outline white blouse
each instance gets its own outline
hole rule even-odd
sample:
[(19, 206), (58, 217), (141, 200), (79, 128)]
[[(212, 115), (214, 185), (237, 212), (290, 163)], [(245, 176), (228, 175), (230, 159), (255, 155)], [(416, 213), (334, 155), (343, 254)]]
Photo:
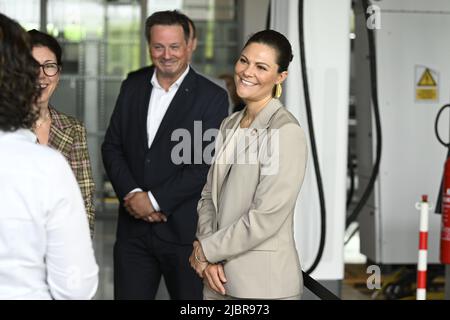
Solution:
[(36, 144), (36, 137), (31, 131), (22, 129), (11, 133), (0, 131), (0, 299), (91, 299), (97, 290), (98, 280), (98, 267), (95, 260), (85, 209), (80, 191), (72, 171), (63, 156), (46, 146)]

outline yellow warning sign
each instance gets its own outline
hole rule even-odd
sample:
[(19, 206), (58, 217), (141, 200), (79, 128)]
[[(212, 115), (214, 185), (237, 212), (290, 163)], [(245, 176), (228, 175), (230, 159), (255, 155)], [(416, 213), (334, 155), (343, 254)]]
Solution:
[(427, 67), (421, 66), (416, 66), (415, 75), (415, 100), (418, 102), (434, 102), (438, 101), (438, 83), (439, 81), (437, 72)]
[(436, 101), (437, 99), (437, 90), (435, 89), (430, 88), (426, 89), (416, 89), (416, 100), (421, 101)]
[(436, 86), (437, 84), (428, 68), (426, 68), (421, 77), (417, 85), (420, 86)]

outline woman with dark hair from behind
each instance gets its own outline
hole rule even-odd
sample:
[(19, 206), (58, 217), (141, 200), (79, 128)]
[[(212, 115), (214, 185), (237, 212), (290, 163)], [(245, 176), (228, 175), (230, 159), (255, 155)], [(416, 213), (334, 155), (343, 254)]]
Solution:
[(41, 93), (38, 83), (39, 66), (32, 57), (28, 34), (14, 21), (0, 13), (0, 202), (2, 206), (0, 213), (0, 299), (91, 299), (96, 292), (98, 281), (98, 267), (95, 261), (86, 215), (81, 194), (69, 165), (59, 153), (36, 143), (36, 137), (30, 129), (37, 119), (36, 101)]
[(30, 36), (33, 57), (40, 65), (40, 71), (38, 81), (41, 91), (36, 103), (39, 111), (39, 116), (33, 126), (33, 130), (37, 136), (38, 142), (59, 151), (66, 159), (70, 165), (74, 173), (82, 194), (90, 227), (91, 237), (93, 237), (94, 231), (95, 209), (94, 204), (95, 190), (87, 144), (86, 130), (83, 124), (73, 117), (66, 115), (50, 105), (49, 101), (58, 85), (62, 68), (62, 50), (57, 40), (48, 34), (47, 34), (34, 29), (27, 32)]
[(216, 146), (216, 157), (210, 168), (198, 207), (197, 240), (190, 258), (191, 265), (204, 280), (204, 299), (279, 299), (294, 300), (300, 298), (303, 288), (301, 268), (294, 238), (293, 225), (295, 206), (305, 173), (307, 154), (305, 135), (297, 120), (280, 102), (281, 84), (287, 77), (289, 64), (293, 58), (290, 42), (281, 34), (273, 30), (265, 30), (255, 34), (247, 41), (235, 65), (234, 79), (237, 94), (245, 103), (245, 109), (231, 115), (222, 122)]

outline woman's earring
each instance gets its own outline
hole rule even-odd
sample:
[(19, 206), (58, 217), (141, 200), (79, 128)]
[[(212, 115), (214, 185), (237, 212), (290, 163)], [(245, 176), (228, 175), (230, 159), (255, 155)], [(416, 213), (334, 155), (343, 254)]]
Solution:
[(281, 83), (279, 83), (276, 85), (276, 89), (275, 96), (277, 99), (281, 97), (282, 93), (282, 88)]

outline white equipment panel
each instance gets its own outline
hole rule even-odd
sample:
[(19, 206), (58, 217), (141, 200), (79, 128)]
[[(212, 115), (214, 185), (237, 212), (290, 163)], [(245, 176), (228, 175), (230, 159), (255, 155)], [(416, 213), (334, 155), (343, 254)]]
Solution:
[[(350, 42), (349, 38), (351, 7), (350, 0), (305, 0), (305, 48), (312, 110), (318, 155), (324, 188), (326, 207), (326, 226), (327, 230), (324, 252), (321, 261), (312, 275), (317, 280), (343, 280), (344, 267), (343, 256), (343, 246), (345, 215), (348, 120)], [(293, 47), (294, 59), (289, 68), (289, 74), (285, 88), (284, 100), (287, 107), (298, 119), (309, 138), (301, 74), (298, 25), (298, 0), (293, 0), (271, 1), (271, 27), (283, 33), (290, 41)], [(320, 207), (312, 157), (311, 146), (309, 145), (309, 155), (305, 180), (297, 202), (295, 224), (295, 236), (303, 269), (305, 271), (311, 266), (318, 251), (320, 232)]]
[[(375, 188), (375, 195), (360, 215), (360, 230), (361, 252), (374, 262), (385, 264), (417, 264), (419, 224), (419, 212), (415, 207), (416, 202), (420, 202), (422, 194), (427, 194), (433, 209), (430, 215), (428, 247), (428, 263), (439, 263), (439, 247), (440, 215), (433, 214), (447, 152), (438, 142), (433, 131), (436, 114), (442, 105), (450, 102), (450, 9), (450, 2), (443, 0), (397, 0), (395, 1), (377, 1), (372, 3), (381, 8), (381, 29), (376, 30), (376, 48), (378, 83), (378, 93), (383, 139), (382, 156), (379, 175)], [(364, 187), (367, 183), (372, 165), (375, 160), (375, 130), (373, 122), (370, 118), (370, 93), (367, 87), (368, 74), (367, 60), (366, 30), (361, 27), (364, 14), (360, 11), (357, 15), (356, 56), (356, 68), (357, 90), (356, 94), (358, 127), (357, 132), (360, 186)], [(417, 85), (427, 67), (430, 71), (436, 84), (435, 88), (436, 99), (417, 99)], [(443, 138), (447, 140), (449, 120), (446, 114), (441, 117)]]

